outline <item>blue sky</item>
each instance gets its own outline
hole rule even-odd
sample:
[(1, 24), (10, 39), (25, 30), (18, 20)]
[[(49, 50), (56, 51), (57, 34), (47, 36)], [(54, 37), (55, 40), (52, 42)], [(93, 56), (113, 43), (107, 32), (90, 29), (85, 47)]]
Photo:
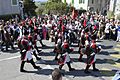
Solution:
[(45, 2), (49, 0), (33, 0), (36, 1)]

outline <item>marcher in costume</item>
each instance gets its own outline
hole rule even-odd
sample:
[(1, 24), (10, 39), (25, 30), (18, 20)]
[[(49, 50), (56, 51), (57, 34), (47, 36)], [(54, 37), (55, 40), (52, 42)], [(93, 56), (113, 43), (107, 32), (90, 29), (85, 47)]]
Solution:
[(25, 62), (27, 62), (31, 63), (34, 68), (35, 69), (39, 69), (40, 67), (35, 65), (35, 61), (34, 63), (32, 55), (33, 51), (30, 45), (29, 46), (29, 41), (27, 39), (23, 38), (21, 41), (21, 43), (24, 48), (24, 50), (22, 50), (21, 57), (21, 62), (20, 71), (22, 72), (26, 72), (26, 70), (24, 70), (24, 66)]
[(71, 60), (69, 54), (70, 53), (74, 50), (72, 49), (70, 49), (69, 46), (68, 42), (65, 41), (62, 46), (62, 55), (59, 60), (59, 69), (61, 70), (65, 63), (66, 65), (67, 63), (69, 70), (70, 71), (75, 70), (75, 69), (71, 67)]

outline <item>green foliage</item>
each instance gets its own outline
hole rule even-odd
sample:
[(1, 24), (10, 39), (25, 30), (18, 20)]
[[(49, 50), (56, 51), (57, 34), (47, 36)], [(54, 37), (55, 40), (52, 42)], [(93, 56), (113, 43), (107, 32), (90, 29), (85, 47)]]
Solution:
[(35, 9), (37, 8), (34, 1), (32, 0), (23, 0), (24, 8), (24, 12), (31, 15), (35, 15)]
[[(66, 11), (66, 9), (67, 5), (58, 0), (49, 0), (45, 5), (46, 12), (47, 11), (51, 11), (49, 12), (53, 11), (51, 12), (55, 11), (55, 13), (57, 13), (61, 11)], [(52, 1), (52, 2), (51, 3), (51, 1)]]
[(43, 12), (45, 8), (45, 6), (43, 5), (42, 5), (38, 6), (38, 7), (35, 11), (37, 15), (41, 15)]
[(107, 16), (109, 19), (114, 17), (114, 15), (113, 11), (108, 11)]
[(48, 11), (50, 10), (46, 9), (42, 12), (43, 16), (44, 14), (48, 14), (50, 12)]
[(48, 2), (57, 2), (57, 3), (62, 1), (60, 0), (48, 0)]

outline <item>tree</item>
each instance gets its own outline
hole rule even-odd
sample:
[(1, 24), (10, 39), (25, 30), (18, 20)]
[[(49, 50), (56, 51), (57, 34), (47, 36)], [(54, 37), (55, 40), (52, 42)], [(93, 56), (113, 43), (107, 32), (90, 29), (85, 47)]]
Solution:
[(61, 0), (48, 0), (48, 2), (58, 2), (56, 3), (63, 1)]
[(37, 13), (37, 15), (41, 15), (43, 12), (45, 8), (45, 3), (41, 3), (37, 4), (38, 8), (34, 11)]
[(48, 1), (45, 5), (45, 10), (52, 13), (62, 13), (66, 12), (66, 10), (67, 4), (61, 2), (61, 0), (48, 0)]
[(35, 15), (35, 9), (37, 8), (34, 1), (32, 0), (23, 0), (24, 8), (24, 13), (27, 13), (29, 15)]

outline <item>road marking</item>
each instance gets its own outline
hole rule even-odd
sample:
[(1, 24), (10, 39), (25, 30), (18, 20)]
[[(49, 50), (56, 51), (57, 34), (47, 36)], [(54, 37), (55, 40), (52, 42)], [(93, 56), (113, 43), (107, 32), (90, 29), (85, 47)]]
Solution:
[(112, 57), (120, 59), (120, 54), (112, 54), (109, 56), (113, 56)]
[(103, 68), (100, 70), (104, 70), (111, 71), (111, 70), (107, 68)]
[(35, 63), (38, 64), (45, 64), (47, 62), (42, 59), (40, 60), (35, 60)]
[(55, 69), (49, 65), (47, 65), (43, 68), (41, 69), (53, 69), (51, 70)]
[(115, 73), (110, 69), (106, 68), (102, 68), (100, 71), (100, 73), (108, 76), (114, 76)]
[(100, 42), (96, 42), (97, 45), (101, 45), (101, 43)]
[(112, 66), (119, 68), (120, 68), (120, 63), (114, 62), (116, 63)]
[(114, 50), (120, 52), (120, 48), (114, 48)]
[(49, 75), (49, 79), (52, 79), (52, 75)]
[(20, 56), (9, 57), (11, 58), (0, 59), (0, 62), (3, 61), (14, 59), (19, 58), (21, 56), (19, 55)]
[(107, 59), (106, 62), (110, 64), (115, 64), (115, 61), (111, 59)]
[(120, 44), (115, 45), (118, 47), (120, 47)]

